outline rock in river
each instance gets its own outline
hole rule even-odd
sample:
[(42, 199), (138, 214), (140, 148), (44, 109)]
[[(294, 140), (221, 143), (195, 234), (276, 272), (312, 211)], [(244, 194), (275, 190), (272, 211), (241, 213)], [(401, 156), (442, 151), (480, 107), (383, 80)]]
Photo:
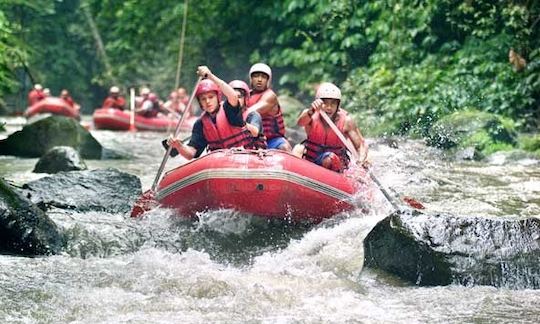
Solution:
[(86, 170), (87, 166), (81, 158), (78, 151), (71, 147), (67, 146), (59, 146), (53, 148), (47, 152), (39, 159), (33, 171), (37, 173), (48, 173), (53, 174), (62, 171), (75, 171)]

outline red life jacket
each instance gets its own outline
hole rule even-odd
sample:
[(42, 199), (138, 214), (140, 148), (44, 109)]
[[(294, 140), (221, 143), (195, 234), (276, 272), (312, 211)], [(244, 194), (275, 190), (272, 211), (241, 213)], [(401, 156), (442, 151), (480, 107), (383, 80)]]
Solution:
[(37, 102), (41, 100), (45, 97), (42, 91), (34, 89), (30, 91), (28, 95), (28, 105), (31, 106)]
[(234, 126), (230, 124), (225, 113), (224, 109), (221, 104), (216, 116), (216, 123), (213, 122), (209, 114), (205, 112), (201, 118), (203, 126), (203, 133), (205, 138), (208, 143), (208, 150), (210, 151), (220, 149), (225, 149), (235, 147), (244, 147), (249, 148), (251, 141), (251, 134), (245, 126), (241, 127)]
[[(310, 161), (314, 162), (321, 153), (328, 152), (332, 152), (339, 156), (346, 167), (348, 165), (349, 159), (345, 146), (330, 127), (324, 127), (324, 121), (320, 118), (320, 114), (317, 112), (312, 115), (311, 129), (305, 142), (306, 151), (304, 155), (304, 158)], [(339, 108), (337, 113), (339, 117), (336, 126), (342, 133), (344, 129), (347, 112)]]
[[(278, 137), (285, 137), (285, 125), (282, 112), (280, 107), (278, 103), (277, 107), (278, 111), (275, 115), (267, 114), (261, 114), (263, 126), (263, 133), (265, 137), (269, 140)], [(251, 94), (247, 103), (247, 106), (250, 107), (259, 101), (263, 94), (269, 91), (274, 92), (269, 88), (264, 91), (256, 94)]]
[(125, 100), (123, 97), (119, 97), (121, 96), (115, 98), (111, 96), (108, 96), (104, 101), (102, 105), (102, 108), (113, 108), (123, 110), (125, 105)]
[[(250, 131), (250, 139), (251, 141), (249, 145), (244, 148), (253, 149), (266, 149), (267, 147), (266, 138), (263, 133), (259, 133), (257, 137), (253, 137)], [(246, 108), (243, 113), (243, 120), (245, 121), (247, 120), (248, 112)]]

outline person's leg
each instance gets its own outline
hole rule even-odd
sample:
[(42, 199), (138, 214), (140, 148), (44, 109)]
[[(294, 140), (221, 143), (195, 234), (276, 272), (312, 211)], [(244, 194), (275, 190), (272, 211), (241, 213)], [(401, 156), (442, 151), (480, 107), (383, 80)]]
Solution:
[(289, 142), (283, 137), (277, 137), (269, 140), (267, 142), (268, 149), (278, 149), (290, 152), (292, 151), (292, 148)]
[(320, 165), (325, 168), (338, 172), (341, 172), (343, 169), (343, 164), (339, 156), (332, 152), (325, 152), (321, 154), (320, 154), (318, 158), (315, 161), (316, 164)]

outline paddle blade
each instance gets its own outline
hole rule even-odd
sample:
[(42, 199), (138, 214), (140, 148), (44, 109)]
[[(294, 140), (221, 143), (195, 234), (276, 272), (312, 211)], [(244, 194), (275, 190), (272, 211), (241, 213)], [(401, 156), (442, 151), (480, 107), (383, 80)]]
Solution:
[(402, 197), (403, 201), (413, 208), (418, 209), (425, 209), (425, 206), (421, 203), (413, 198), (411, 197), (406, 196)]
[(136, 126), (134, 125), (130, 125), (128, 131), (131, 132), (136, 132), (137, 130)]
[(141, 195), (135, 203), (132, 209), (131, 213), (131, 217), (139, 217), (141, 216), (146, 212), (152, 209), (158, 207), (159, 203), (155, 198), (155, 194), (152, 190), (148, 190)]

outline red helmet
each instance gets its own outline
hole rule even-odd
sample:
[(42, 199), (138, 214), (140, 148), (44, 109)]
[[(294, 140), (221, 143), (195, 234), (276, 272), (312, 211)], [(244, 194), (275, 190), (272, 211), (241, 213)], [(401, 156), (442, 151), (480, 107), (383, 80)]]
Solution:
[(229, 85), (234, 89), (236, 89), (243, 90), (245, 94), (245, 100), (247, 101), (249, 98), (250, 90), (249, 92), (249, 87), (244, 81), (238, 80), (234, 80), (229, 83)]
[(217, 95), (219, 100), (221, 96), (220, 97), (221, 92), (219, 87), (216, 83), (211, 80), (207, 79), (203, 79), (199, 84), (196, 90), (195, 94), (197, 98), (201, 95), (208, 92), (215, 91)]

